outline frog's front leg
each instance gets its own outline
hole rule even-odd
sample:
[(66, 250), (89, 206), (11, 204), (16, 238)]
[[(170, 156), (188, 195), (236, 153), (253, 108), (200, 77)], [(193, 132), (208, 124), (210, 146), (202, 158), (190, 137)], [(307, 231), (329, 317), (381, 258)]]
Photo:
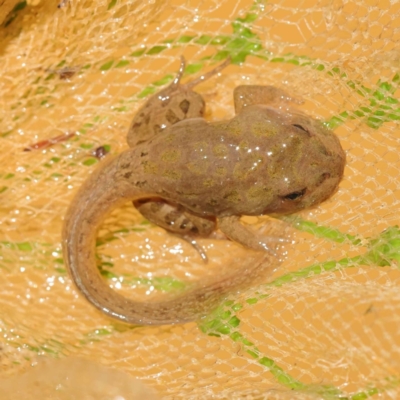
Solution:
[(141, 199), (134, 202), (135, 207), (143, 216), (153, 223), (177, 235), (189, 243), (197, 250), (204, 261), (208, 260), (205, 252), (201, 246), (196, 243), (195, 237), (207, 237), (215, 230), (216, 224), (215, 219), (207, 218), (198, 216), (188, 211), (181, 206), (168, 203), (160, 199)]
[(234, 88), (234, 97), (235, 111), (237, 115), (244, 107), (255, 105), (278, 105), (284, 103), (291, 102), (300, 103), (302, 102), (298, 100), (291, 96), (283, 90), (272, 86), (248, 85), (244, 85)]
[(286, 241), (284, 239), (273, 237), (267, 237), (262, 235), (243, 225), (240, 221), (240, 216), (235, 216), (218, 217), (218, 228), (230, 239), (241, 244), (246, 247), (256, 250), (266, 251), (273, 255), (276, 255), (274, 249), (277, 243)]

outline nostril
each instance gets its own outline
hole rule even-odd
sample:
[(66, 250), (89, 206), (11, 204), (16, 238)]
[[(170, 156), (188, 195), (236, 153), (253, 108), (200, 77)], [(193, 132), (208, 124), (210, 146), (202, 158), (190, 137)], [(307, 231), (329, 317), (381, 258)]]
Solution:
[(317, 186), (321, 185), (323, 182), (331, 177), (331, 174), (329, 173), (323, 173), (320, 177), (318, 181), (317, 182)]

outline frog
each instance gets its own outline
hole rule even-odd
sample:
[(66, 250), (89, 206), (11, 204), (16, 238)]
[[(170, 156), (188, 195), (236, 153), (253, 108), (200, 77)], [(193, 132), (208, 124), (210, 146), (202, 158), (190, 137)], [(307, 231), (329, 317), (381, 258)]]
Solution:
[[(318, 120), (291, 106), (292, 98), (283, 89), (266, 85), (239, 85), (233, 91), (235, 115), (228, 120), (212, 121), (204, 119), (204, 100), (189, 87), (180, 84), (181, 71), (170, 87), (152, 97), (142, 108), (134, 118), (128, 132), (128, 149), (115, 156), (108, 156), (80, 187), (72, 201), (65, 217), (62, 241), (65, 261), (74, 283), (91, 304), (109, 316), (129, 324), (146, 325), (161, 325), (185, 323), (199, 318), (198, 305), (206, 302), (211, 297), (224, 295), (235, 288), (235, 279), (217, 278), (209, 284), (202, 284), (175, 297), (155, 302), (138, 302), (125, 297), (110, 288), (98, 272), (95, 256), (95, 243), (97, 230), (108, 213), (127, 202), (134, 202), (138, 209), (153, 222), (169, 231), (182, 237), (208, 237), (218, 229), (233, 242), (258, 252), (271, 252), (274, 238), (265, 237), (241, 222), (241, 216), (285, 215), (316, 207), (336, 192), (343, 177), (346, 157), (338, 137)], [(179, 106), (186, 99), (190, 104), (188, 108)], [(171, 117), (170, 106), (179, 120)], [(193, 113), (186, 117), (193, 104)], [(161, 99), (170, 97), (166, 104)], [(177, 106), (183, 113), (178, 115)]]

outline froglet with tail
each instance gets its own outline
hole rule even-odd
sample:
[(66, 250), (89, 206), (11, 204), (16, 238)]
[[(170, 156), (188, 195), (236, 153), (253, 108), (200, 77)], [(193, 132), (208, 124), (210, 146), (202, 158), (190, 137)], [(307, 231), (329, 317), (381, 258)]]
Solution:
[[(345, 154), (337, 137), (318, 121), (292, 108), (279, 106), (289, 97), (282, 90), (269, 86), (239, 86), (234, 90), (235, 116), (229, 120), (208, 123), (204, 118), (204, 99), (191, 89), (205, 79), (199, 79), (184, 85), (180, 84), (183, 64), (180, 73), (170, 86), (152, 97), (138, 112), (129, 128), (128, 143), (131, 148), (114, 157), (105, 160), (79, 189), (68, 210), (63, 231), (63, 246), (66, 264), (77, 287), (92, 304), (108, 315), (128, 323), (146, 325), (155, 325), (183, 323), (199, 317), (194, 310), (196, 303), (204, 302), (211, 294), (228, 293), (231, 283), (227, 281), (200, 286), (175, 298), (157, 302), (138, 302), (126, 298), (110, 288), (100, 275), (95, 261), (95, 242), (97, 230), (109, 211), (131, 200), (143, 215), (158, 225), (185, 238), (207, 237), (218, 227), (228, 238), (248, 248), (264, 251), (269, 249), (268, 238), (263, 237), (240, 222), (241, 215), (257, 216), (265, 214), (279, 215), (292, 213), (315, 206), (327, 199), (335, 192), (342, 178), (345, 164)], [(203, 77), (207, 79), (227, 65), (228, 61)]]

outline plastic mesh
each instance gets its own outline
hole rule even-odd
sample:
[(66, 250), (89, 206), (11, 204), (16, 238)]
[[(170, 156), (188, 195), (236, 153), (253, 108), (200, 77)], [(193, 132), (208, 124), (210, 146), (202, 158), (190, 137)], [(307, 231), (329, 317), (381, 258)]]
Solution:
[[(2, 345), (1, 365), (5, 374), (21, 374), (40, 356), (62, 358), (79, 356), (126, 372), (167, 398), (228, 398), (233, 399), (400, 398), (400, 367), (400, 232), (398, 228), (399, 188), (399, 76), (400, 3), (374, 0), (252, 1), (71, 1), (59, 10), (56, 2), (18, 3), (0, 28), (0, 128), (1, 151), (0, 193), (0, 268), (2, 279), (0, 328)], [(337, 194), (314, 211), (275, 222), (263, 219), (249, 220), (258, 226), (268, 224), (295, 239), (293, 244), (286, 246), (284, 261), (267, 267), (276, 272), (239, 294), (234, 294), (199, 323), (154, 328), (127, 326), (111, 321), (91, 307), (75, 289), (63, 265), (60, 243), (62, 220), (74, 192), (101, 161), (92, 154), (101, 145), (115, 155), (127, 147), (125, 136), (134, 114), (150, 95), (169, 83), (177, 71), (181, 54), (188, 60), (186, 80), (199, 75), (230, 55), (233, 62), (224, 72), (196, 88), (206, 99), (209, 121), (233, 117), (232, 90), (239, 84), (273, 84), (304, 100), (301, 109), (335, 129), (348, 156), (345, 177)], [(143, 220), (129, 205), (113, 213), (100, 231), (98, 251), (101, 272), (114, 288), (137, 298), (178, 291), (189, 281), (216, 274), (220, 265), (229, 266), (233, 259), (246, 260), (246, 251), (232, 243), (215, 240), (202, 240), (212, 264), (204, 266), (194, 248)], [(67, 134), (71, 138), (42, 150), (22, 151), (33, 143)], [(20, 375), (21, 385), (31, 382)], [(43, 379), (50, 379), (48, 369)]]

